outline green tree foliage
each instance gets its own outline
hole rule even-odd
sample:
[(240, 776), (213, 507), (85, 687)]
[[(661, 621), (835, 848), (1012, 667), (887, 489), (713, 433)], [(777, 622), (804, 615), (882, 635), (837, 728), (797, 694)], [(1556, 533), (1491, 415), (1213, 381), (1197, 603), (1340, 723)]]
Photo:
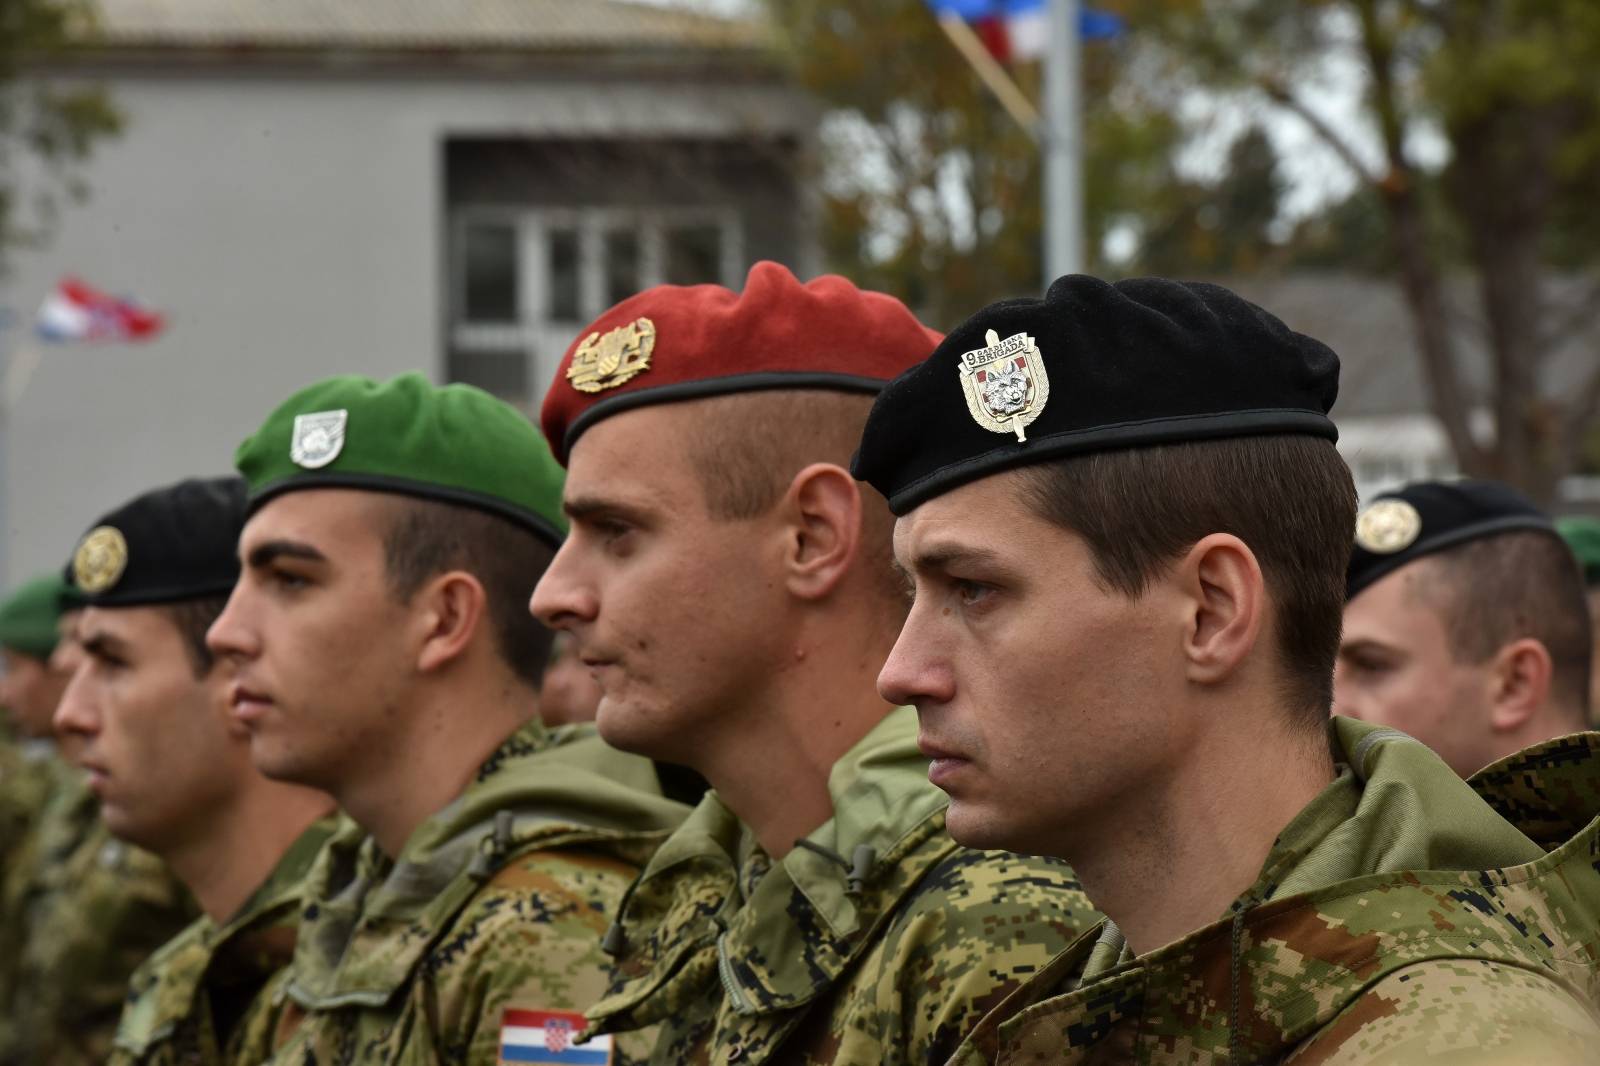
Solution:
[[(1552, 383), (1551, 358), (1600, 312), (1600, 223), (1589, 204), (1600, 177), (1600, 4), (1584, 0), (1138, 0), (1127, 14), (1145, 27), (1149, 48), (1164, 51), (1166, 74), (1303, 121), (1360, 183), (1356, 196), (1303, 227), (1304, 253), (1340, 259), (1365, 232), (1381, 239), (1385, 254), (1373, 265), (1392, 267), (1407, 300), (1434, 408), (1467, 472), (1510, 481), (1549, 503), (1560, 477), (1578, 466), (1600, 402), (1600, 359), (1577, 387)], [(1308, 72), (1340, 60), (1365, 87), (1358, 125), (1328, 113)], [(1493, 363), (1487, 392), (1470, 387), (1452, 316), (1481, 321)], [(1477, 406), (1492, 411), (1495, 431), (1490, 439), (1474, 434), (1469, 414)], [(1428, 166), (1419, 142), (1442, 143), (1444, 163)], [(1474, 294), (1466, 307), (1452, 300), (1462, 290)], [(1575, 295), (1572, 278), (1589, 278)]]
[(47, 231), (63, 199), (79, 199), (87, 192), (81, 169), (95, 142), (120, 130), (123, 121), (102, 88), (65, 76), (43, 76), (40, 65), (58, 60), (93, 37), (92, 9), (83, 0), (0, 0), (0, 256), (18, 244), (39, 241)]

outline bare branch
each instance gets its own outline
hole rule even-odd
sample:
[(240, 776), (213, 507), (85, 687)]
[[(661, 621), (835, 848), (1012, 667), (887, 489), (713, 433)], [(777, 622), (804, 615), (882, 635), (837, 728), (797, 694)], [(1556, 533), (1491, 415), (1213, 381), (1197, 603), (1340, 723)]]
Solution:
[(1600, 279), (1595, 279), (1557, 322), (1542, 332), (1536, 342), (1536, 351), (1541, 358), (1548, 355), (1572, 337), (1576, 332), (1600, 318)]
[(1273, 101), (1294, 114), (1307, 124), (1314, 134), (1336, 153), (1358, 178), (1367, 184), (1376, 185), (1382, 179), (1368, 168), (1347, 138), (1343, 137), (1321, 116), (1300, 100), (1285, 86), (1275, 81), (1264, 80), (1258, 83), (1263, 92)]

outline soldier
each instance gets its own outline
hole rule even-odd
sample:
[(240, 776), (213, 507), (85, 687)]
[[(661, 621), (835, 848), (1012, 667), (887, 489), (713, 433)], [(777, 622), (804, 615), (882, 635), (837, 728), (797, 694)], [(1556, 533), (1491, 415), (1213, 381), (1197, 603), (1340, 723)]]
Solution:
[(1501, 765), (1482, 783), (1501, 805), (1492, 807), (1426, 748), (1390, 729), (1328, 717), (1356, 498), (1326, 414), (1336, 395), (1338, 360), (1329, 349), (1220, 287), (1147, 278), (1117, 282), (1069, 275), (1044, 296), (990, 304), (955, 329), (931, 357), (884, 389), (867, 423), (854, 470), (886, 495), (897, 516), (894, 555), (914, 580), (915, 601), (879, 681), (885, 697), (916, 704), (932, 778), (951, 795), (949, 828), (965, 844), (1065, 856), (1110, 920), (1077, 942), (979, 1024), (954, 1062), (1320, 1063), (1592, 1062), (1599, 1032), (1594, 1016), (1600, 887), (1594, 856), (1600, 738), (1589, 734)]
[(1590, 622), (1575, 561), (1548, 516), (1520, 494), (1497, 482), (1419, 482), (1379, 496), (1358, 515), (1348, 576), (1342, 640), (1335, 676), (1334, 712), (1401, 730), (1428, 745), (1463, 777), (1536, 743), (1587, 728), (1591, 648)]
[(332, 829), (332, 801), (327, 795), (265, 779), (251, 764), (248, 734), (231, 719), (226, 700), (230, 677), (205, 646), (205, 632), (220, 612), (238, 575), (237, 540), (244, 517), (245, 485), (237, 478), (186, 481), (141, 495), (97, 521), (78, 544), (70, 573), (86, 606), (77, 629), (86, 656), (54, 715), (58, 732), (80, 740), (79, 764), (87, 768), (103, 821), (114, 835), (160, 856), (191, 891), (204, 914), (143, 963), (131, 980), (110, 1062), (121, 1064), (260, 1062), (259, 1048), (249, 1048), (242, 1038), (267, 1005), (258, 997), (270, 977), (288, 963), (299, 909), (299, 886), (311, 861)]
[[(6, 718), (0, 740), (0, 945), (18, 945), (23, 937), (19, 897), (24, 888), (29, 840), (52, 793), (70, 786), (70, 770), (55, 757), (50, 720), (70, 673), (51, 664), (59, 641), (58, 628), (67, 587), (57, 574), (46, 574), (17, 587), (0, 605), (0, 659), (4, 659), (0, 682), (0, 714)], [(6, 1047), (18, 955), (13, 951), (0, 951), (0, 1048)]]
[(1589, 705), (1591, 722), (1600, 717), (1600, 670), (1595, 664), (1600, 654), (1600, 520), (1586, 516), (1573, 516), (1557, 520), (1556, 527), (1576, 557), (1582, 574), (1594, 645), (1591, 655)]
[(382, 384), (356, 376), (327, 379), (292, 396), (239, 449), (236, 463), (250, 485), (249, 516), (240, 541), (243, 575), (207, 640), (237, 671), (231, 693), (232, 712), (249, 731), (254, 762), (267, 776), (325, 789), (357, 824), (333, 837), (310, 873), (295, 958), (278, 988), (277, 1062), (491, 1064), (560, 1043), (605, 985), (599, 937), (625, 886), (685, 809), (656, 795), (649, 762), (606, 749), (584, 726), (548, 732), (537, 720), (536, 692), (550, 637), (525, 611), (527, 597), (561, 539), (560, 472), (533, 426), (510, 406), (466, 385), (435, 387), (414, 372)]
[(881, 497), (862, 489), (844, 469), (874, 394), (892, 374), (926, 355), (937, 339), (897, 301), (828, 276), (803, 285), (779, 264), (756, 264), (741, 295), (716, 286), (653, 288), (610, 309), (570, 348), (542, 414), (547, 440), (569, 463), (565, 507), (574, 527), (530, 604), (547, 625), (569, 632), (603, 690), (597, 723), (610, 743), (699, 771), (715, 788), (644, 872), (607, 937), (618, 971), (606, 996), (588, 1012), (598, 1035), (662, 1025), (653, 1063), (919, 1063), (942, 1060), (981, 1013), (1090, 923), (1092, 912), (1069, 868), (1052, 861), (960, 849), (944, 830), (944, 797), (925, 780), (912, 711), (880, 700), (872, 682), (903, 615), (903, 597), (889, 564), (890, 517)]

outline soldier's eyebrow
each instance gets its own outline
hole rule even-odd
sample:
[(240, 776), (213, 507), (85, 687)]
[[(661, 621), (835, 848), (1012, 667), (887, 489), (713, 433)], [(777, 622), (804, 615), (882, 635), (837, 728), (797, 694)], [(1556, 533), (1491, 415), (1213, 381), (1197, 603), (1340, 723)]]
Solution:
[(938, 545), (912, 552), (911, 569), (919, 571), (946, 570), (964, 564), (999, 565), (1002, 559), (997, 552), (982, 547), (954, 545)]
[(88, 654), (97, 658), (119, 659), (127, 656), (127, 647), (120, 639), (110, 634), (96, 631), (88, 634), (79, 641)]
[(605, 518), (612, 518), (639, 524), (643, 524), (647, 516), (643, 510), (632, 505), (608, 499), (595, 497), (576, 496), (563, 500), (563, 509), (569, 518), (575, 521), (590, 522)]
[(250, 550), (246, 563), (251, 569), (261, 569), (269, 566), (280, 558), (289, 558), (312, 562), (327, 562), (326, 556), (313, 546), (301, 542), (284, 539), (266, 541)]
[(1377, 654), (1392, 656), (1400, 654), (1400, 650), (1379, 640), (1368, 638), (1356, 638), (1341, 643), (1338, 652), (1339, 659), (1363, 655)]

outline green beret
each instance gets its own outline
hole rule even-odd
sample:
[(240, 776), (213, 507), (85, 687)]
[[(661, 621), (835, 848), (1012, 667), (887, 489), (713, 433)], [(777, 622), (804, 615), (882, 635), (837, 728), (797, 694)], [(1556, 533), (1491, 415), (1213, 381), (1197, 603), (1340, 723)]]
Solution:
[(0, 605), (0, 646), (43, 660), (49, 657), (58, 642), (57, 624), (64, 607), (68, 586), (59, 574), (51, 573), (34, 578), (15, 589)]
[(461, 384), (434, 386), (420, 373), (409, 372), (382, 384), (361, 376), (335, 376), (301, 390), (280, 406), (236, 451), (235, 464), (248, 483), (250, 513), (279, 494), (297, 489), (339, 487), (398, 493), (486, 510), (519, 523), (553, 546), (559, 546), (566, 526), (561, 510), (563, 475), (539, 431), (512, 406), (475, 387)]
[(1556, 528), (1577, 557), (1584, 576), (1585, 583), (1589, 586), (1600, 585), (1600, 520), (1585, 516), (1574, 516), (1557, 519)]

